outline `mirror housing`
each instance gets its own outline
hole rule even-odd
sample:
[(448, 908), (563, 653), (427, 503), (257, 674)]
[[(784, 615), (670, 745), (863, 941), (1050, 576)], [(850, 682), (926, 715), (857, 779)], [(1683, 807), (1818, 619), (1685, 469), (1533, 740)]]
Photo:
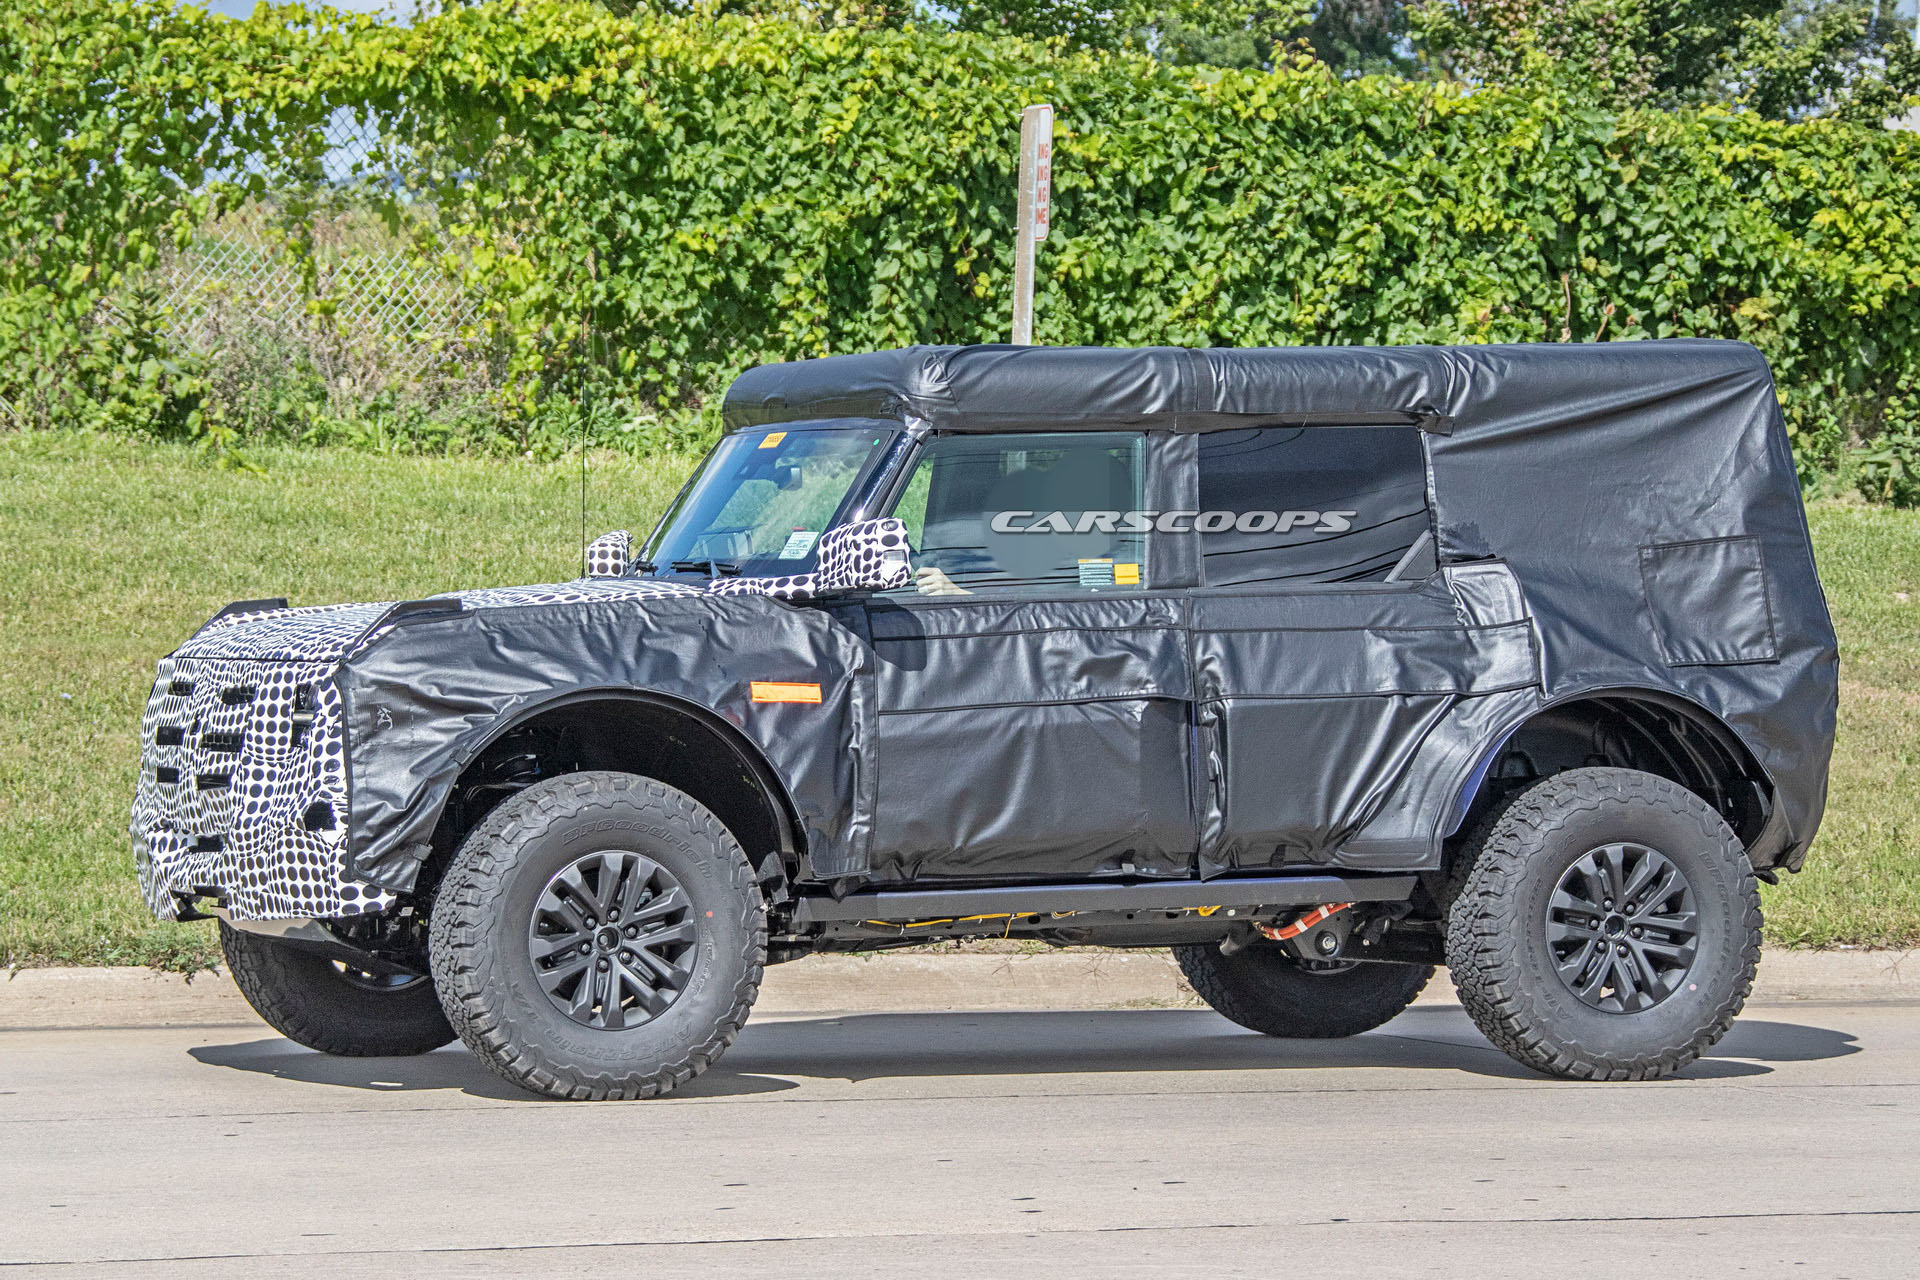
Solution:
[(820, 539), (817, 557), (817, 595), (857, 590), (889, 590), (905, 586), (910, 579), (909, 546), (905, 522), (890, 517), (852, 523), (830, 531)]
[(889, 590), (905, 586), (910, 579), (909, 548), (905, 522), (891, 517), (848, 524), (830, 531), (819, 539), (815, 572), (790, 576), (724, 578), (709, 582), (708, 592), (717, 595), (765, 595), (798, 602), (857, 590)]
[(617, 530), (602, 535), (591, 542), (585, 549), (585, 578), (626, 577), (631, 567), (632, 535), (628, 530)]

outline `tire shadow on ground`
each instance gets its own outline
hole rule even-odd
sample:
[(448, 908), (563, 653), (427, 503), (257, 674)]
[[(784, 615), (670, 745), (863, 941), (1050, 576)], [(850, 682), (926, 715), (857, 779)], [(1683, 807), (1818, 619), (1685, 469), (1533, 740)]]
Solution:
[[(1315, 1071), (1366, 1069), (1463, 1074), (1543, 1087), (1567, 1087), (1515, 1064), (1484, 1040), (1459, 1008), (1416, 1006), (1375, 1032), (1345, 1040), (1278, 1040), (1248, 1032), (1205, 1010), (1146, 1010), (785, 1015), (750, 1023), (720, 1064), (670, 1096), (682, 1099), (717, 1099), (787, 1091), (808, 1077), (863, 1082), (893, 1078), (1034, 1076), (1154, 1072)], [(190, 1048), (190, 1056), (204, 1065), (262, 1073), (286, 1080), (382, 1092), (452, 1089), (487, 1100), (538, 1101), (490, 1073), (458, 1044), (417, 1058), (329, 1058), (276, 1038)], [(1740, 1022), (1710, 1054), (1681, 1073), (1676, 1083), (1769, 1075), (1773, 1064), (1820, 1061), (1859, 1052), (1855, 1036), (1839, 1029), (1749, 1018)]]

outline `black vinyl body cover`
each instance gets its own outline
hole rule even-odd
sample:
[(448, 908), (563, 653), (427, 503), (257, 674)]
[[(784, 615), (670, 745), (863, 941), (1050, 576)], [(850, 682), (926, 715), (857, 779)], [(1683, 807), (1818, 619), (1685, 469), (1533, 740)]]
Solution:
[[(1290, 717), (1286, 737), (1262, 744), (1285, 754), (1284, 768), (1228, 770), (1214, 791), (1271, 792), (1293, 778), (1294, 794), (1370, 793), (1305, 818), (1308, 859), (1366, 865), (1426, 861), (1438, 837), (1416, 822), (1387, 834), (1389, 811), (1438, 809), (1442, 828), (1493, 745), (1534, 709), (1600, 690), (1656, 691), (1687, 701), (1731, 729), (1769, 778), (1783, 825), (1779, 859), (1795, 867), (1819, 825), (1839, 688), (1837, 644), (1817, 578), (1795, 470), (1770, 372), (1758, 351), (1738, 342), (1676, 341), (1457, 347), (1276, 349), (927, 347), (750, 369), (728, 391), (724, 419), (732, 430), (832, 415), (892, 417), (939, 432), (1137, 428), (1179, 434), (1268, 424), (1420, 426), (1428, 460), (1429, 499), (1441, 565), (1498, 562), (1510, 575), (1447, 578), (1451, 597), (1422, 607), (1418, 593), (1323, 593), (1234, 599), (1229, 593), (1185, 592), (1201, 727), (1236, 687), (1252, 697), (1320, 702), (1321, 714)], [(1204, 781), (1195, 787), (1205, 870), (1206, 823), (1224, 820)], [(1378, 717), (1356, 726), (1351, 695), (1392, 695)], [(1452, 615), (1467, 629), (1459, 637), (1429, 631)], [(1524, 633), (1530, 672), (1510, 642)]]
[[(1821, 818), (1836, 711), (1837, 656), (1773, 384), (1760, 354), (1738, 343), (1678, 341), (1584, 345), (1239, 350), (922, 348), (755, 368), (736, 381), (724, 404), (730, 431), (803, 420), (884, 418), (943, 431), (1143, 429), (1153, 443), (1149, 501), (1170, 507), (1189, 494), (1193, 433), (1261, 425), (1399, 425), (1421, 430), (1439, 570), (1423, 581), (1288, 591), (1205, 587), (1192, 546), (1163, 538), (1139, 592), (1023, 599), (890, 596), (812, 604), (707, 595), (482, 609), (405, 618), (345, 657), (339, 679), (347, 716), (348, 858), (369, 881), (403, 893), (463, 766), (505, 727), (566, 699), (639, 694), (680, 705), (723, 729), (780, 789), (812, 878), (1180, 877), (1312, 863), (1378, 871), (1432, 869), (1498, 745), (1532, 713), (1579, 695), (1636, 691), (1686, 704), (1736, 737), (1769, 781), (1778, 833), (1768, 858), (1796, 867)], [(754, 680), (818, 684), (819, 703), (755, 702)]]

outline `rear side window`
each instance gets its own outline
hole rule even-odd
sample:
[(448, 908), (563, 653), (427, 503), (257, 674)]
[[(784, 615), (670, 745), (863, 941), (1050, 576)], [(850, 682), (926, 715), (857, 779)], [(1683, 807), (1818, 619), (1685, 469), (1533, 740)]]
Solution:
[(1198, 518), (1206, 585), (1213, 586), (1420, 581), (1435, 568), (1424, 475), (1424, 457), (1417, 429), (1408, 427), (1314, 428), (1273, 427), (1206, 433), (1198, 439)]

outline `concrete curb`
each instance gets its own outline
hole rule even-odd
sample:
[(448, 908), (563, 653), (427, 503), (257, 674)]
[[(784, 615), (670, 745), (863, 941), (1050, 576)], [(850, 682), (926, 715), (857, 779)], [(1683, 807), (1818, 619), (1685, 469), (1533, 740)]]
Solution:
[[(858, 956), (818, 956), (769, 969), (756, 1009), (763, 1013), (1039, 1010), (1203, 1007), (1165, 952), (1085, 949), (1026, 954), (934, 951)], [(137, 967), (25, 969), (0, 980), (0, 1030), (123, 1027), (163, 1027), (258, 1024), (256, 1017), (223, 971), (201, 973), (190, 980)], [(1775, 951), (1764, 956), (1753, 1004), (1920, 1002), (1920, 953), (1885, 951)], [(1422, 1005), (1454, 1003), (1452, 985), (1442, 975), (1419, 998)]]

